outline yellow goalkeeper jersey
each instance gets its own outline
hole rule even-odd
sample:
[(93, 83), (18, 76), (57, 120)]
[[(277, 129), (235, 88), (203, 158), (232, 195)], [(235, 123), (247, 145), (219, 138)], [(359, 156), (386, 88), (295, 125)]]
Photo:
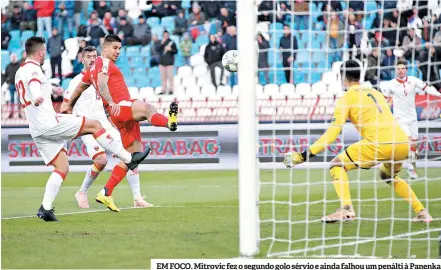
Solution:
[(355, 126), (360, 133), (361, 137), (373, 143), (408, 143), (408, 138), (394, 118), (389, 106), (382, 93), (370, 87), (355, 85), (348, 89), (346, 93), (338, 99), (335, 106), (334, 115), (332, 122), (326, 133), (310, 147), (310, 152), (315, 155), (322, 151), (329, 144), (335, 141), (348, 118)]

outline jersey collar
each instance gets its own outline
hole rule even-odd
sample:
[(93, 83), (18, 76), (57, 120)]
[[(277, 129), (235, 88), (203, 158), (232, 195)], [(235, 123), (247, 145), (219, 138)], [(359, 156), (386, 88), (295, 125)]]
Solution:
[(25, 65), (30, 63), (33, 64), (38, 65), (36, 66), (41, 67), (39, 63), (37, 61), (29, 59), (26, 59), (25, 62), (24, 62), (20, 65), (21, 67)]
[(353, 85), (347, 89), (347, 91), (356, 90), (354, 91), (361, 89), (362, 88), (361, 84), (355, 84), (357, 85)]
[(403, 84), (408, 81), (408, 77), (406, 76), (403, 80), (397, 77), (396, 80), (401, 84)]

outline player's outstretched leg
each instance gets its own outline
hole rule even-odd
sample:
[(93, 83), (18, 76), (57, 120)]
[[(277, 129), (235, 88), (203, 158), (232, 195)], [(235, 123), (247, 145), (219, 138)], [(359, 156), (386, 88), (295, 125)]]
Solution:
[(109, 179), (102, 190), (98, 193), (95, 199), (96, 201), (97, 202), (102, 204), (112, 211), (116, 212), (120, 212), (120, 210), (115, 204), (113, 200), (112, 194), (114, 189), (121, 181), (126, 176), (127, 172), (128, 171), (127, 166), (125, 166), (123, 162), (119, 162), (113, 169), (111, 175)]
[(108, 161), (105, 152), (101, 152), (96, 155), (93, 160), (93, 165), (89, 167), (89, 168), (86, 173), (85, 177), (81, 186), (79, 190), (76, 192), (75, 197), (77, 201), (80, 208), (89, 208), (89, 204), (87, 194), (88, 190), (92, 184), (94, 182), (101, 172), (106, 166)]
[(140, 186), (139, 174), (138, 169), (134, 169), (136, 170), (130, 171), (127, 174), (127, 179), (132, 191), (134, 200), (134, 207), (141, 207), (141, 208), (154, 206), (151, 204), (146, 201), (145, 202), (145, 197), (141, 195)]
[[(400, 171), (392, 172), (392, 166), (388, 163), (386, 164), (382, 164), (380, 170), (380, 176), (387, 184), (392, 185), (393, 182), (393, 187), (396, 193), (410, 204), (417, 216), (411, 220), (413, 221), (418, 222), (424, 222), (428, 223), (434, 220), (431, 216), (421, 203), (412, 189), (404, 180), (400, 178), (397, 174)], [(394, 176), (392, 180), (392, 176), (391, 178), (392, 173)]]
[(132, 110), (133, 118), (137, 121), (142, 121), (146, 120), (150, 122), (154, 126), (161, 127), (165, 127), (172, 131), (176, 131), (178, 124), (177, 120), (178, 110), (178, 105), (176, 102), (172, 102), (169, 107), (169, 113), (168, 111), (169, 118), (162, 114), (158, 113), (156, 109), (153, 105), (137, 100), (135, 100), (132, 105)]
[(47, 182), (42, 204), (38, 210), (37, 217), (47, 222), (52, 221), (58, 221), (54, 213), (53, 203), (58, 193), (62, 183), (69, 171), (69, 165), (66, 153), (64, 151), (60, 151), (56, 157), (56, 159), (50, 164), (54, 166), (54, 170), (51, 174)]
[(418, 177), (417, 173), (416, 172), (417, 151), (417, 147), (416, 142), (417, 141), (411, 140), (410, 151), (409, 150), (408, 163), (409, 161), (408, 170), (408, 174), (411, 179), (417, 179)]
[(341, 221), (349, 221), (355, 219), (355, 212), (352, 203), (351, 198), (348, 178), (346, 170), (356, 169), (356, 167), (349, 159), (345, 153), (345, 151), (338, 156), (334, 158), (331, 162), (331, 166), (330, 171), (333, 182), (334, 187), (338, 197), (341, 203), (341, 207), (334, 212), (322, 218), (322, 222), (329, 223), (333, 223)]
[(83, 127), (79, 135), (93, 134), (96, 141), (106, 150), (114, 154), (125, 163), (126, 166), (131, 170), (135, 169), (145, 158), (147, 158), (150, 152), (150, 148), (147, 146), (143, 152), (138, 152), (130, 153), (126, 150), (124, 148), (122, 144), (121, 138), (116, 137), (112, 136), (109, 132), (104, 129), (99, 121), (95, 120), (86, 119)]

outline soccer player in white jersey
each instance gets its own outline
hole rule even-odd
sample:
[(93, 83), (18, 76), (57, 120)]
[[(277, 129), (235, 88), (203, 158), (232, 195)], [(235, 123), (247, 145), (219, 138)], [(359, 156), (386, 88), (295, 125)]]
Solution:
[(27, 57), (16, 73), (15, 79), (15, 83), (21, 105), (27, 118), (31, 135), (45, 163), (54, 166), (54, 170), (51, 174), (47, 182), (42, 204), (38, 210), (37, 216), (45, 221), (57, 221), (52, 205), (63, 181), (64, 181), (69, 170), (69, 164), (65, 148), (67, 141), (83, 135), (92, 134), (100, 145), (101, 147), (114, 154), (123, 161), (131, 170), (136, 169), (139, 163), (147, 157), (150, 151), (148, 148), (143, 152), (139, 152), (131, 154), (125, 150), (121, 142), (121, 138), (115, 137), (104, 129), (102, 125), (99, 121), (77, 116), (57, 114), (54, 109), (51, 100), (52, 88), (51, 84), (42, 71), (41, 66), (44, 62), (46, 51), (45, 39), (40, 37), (31, 37), (26, 41), (25, 46)]
[[(78, 192), (76, 192), (75, 197), (80, 208), (89, 208), (89, 204), (87, 196), (87, 192), (89, 188), (99, 175), (101, 171), (105, 168), (108, 162), (105, 151), (98, 143), (92, 135), (87, 135), (80, 137), (86, 146), (87, 153), (94, 163), (87, 171), (82, 184)], [(109, 121), (104, 110), (101, 97), (92, 85), (83, 92), (75, 105), (73, 109), (73, 114), (79, 116), (87, 116), (92, 119), (100, 121), (104, 128), (115, 137), (120, 137), (119, 131), (115, 129)], [(63, 103), (68, 103), (71, 95), (77, 86), (81, 81), (83, 74), (95, 61), (97, 57), (97, 52), (94, 46), (86, 46), (82, 52), (82, 62), (84, 66), (83, 71), (74, 78), (69, 84), (68, 88), (64, 94), (64, 99)], [(134, 197), (134, 207), (145, 207), (154, 206), (145, 201), (140, 191), (140, 184), (138, 170), (128, 171), (127, 178)]]
[(409, 138), (410, 145), (408, 174), (411, 179), (415, 179), (418, 177), (416, 171), (417, 150), (418, 132), (418, 124), (415, 101), (416, 89), (420, 89), (428, 94), (441, 97), (441, 94), (433, 86), (429, 86), (421, 80), (413, 76), (407, 76), (407, 61), (398, 61), (396, 65), (396, 71), (397, 77), (389, 82), (383, 89), (383, 93), (385, 96), (393, 99), (393, 113), (398, 122)]

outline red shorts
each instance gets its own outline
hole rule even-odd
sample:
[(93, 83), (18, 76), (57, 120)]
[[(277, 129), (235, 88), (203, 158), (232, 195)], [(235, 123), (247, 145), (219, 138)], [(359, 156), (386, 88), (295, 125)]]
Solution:
[(124, 148), (128, 148), (135, 141), (141, 142), (140, 124), (133, 118), (132, 111), (131, 107), (134, 100), (124, 100), (119, 102), (120, 108), (120, 114), (117, 116), (111, 116), (111, 119), (120, 132), (121, 137)]

